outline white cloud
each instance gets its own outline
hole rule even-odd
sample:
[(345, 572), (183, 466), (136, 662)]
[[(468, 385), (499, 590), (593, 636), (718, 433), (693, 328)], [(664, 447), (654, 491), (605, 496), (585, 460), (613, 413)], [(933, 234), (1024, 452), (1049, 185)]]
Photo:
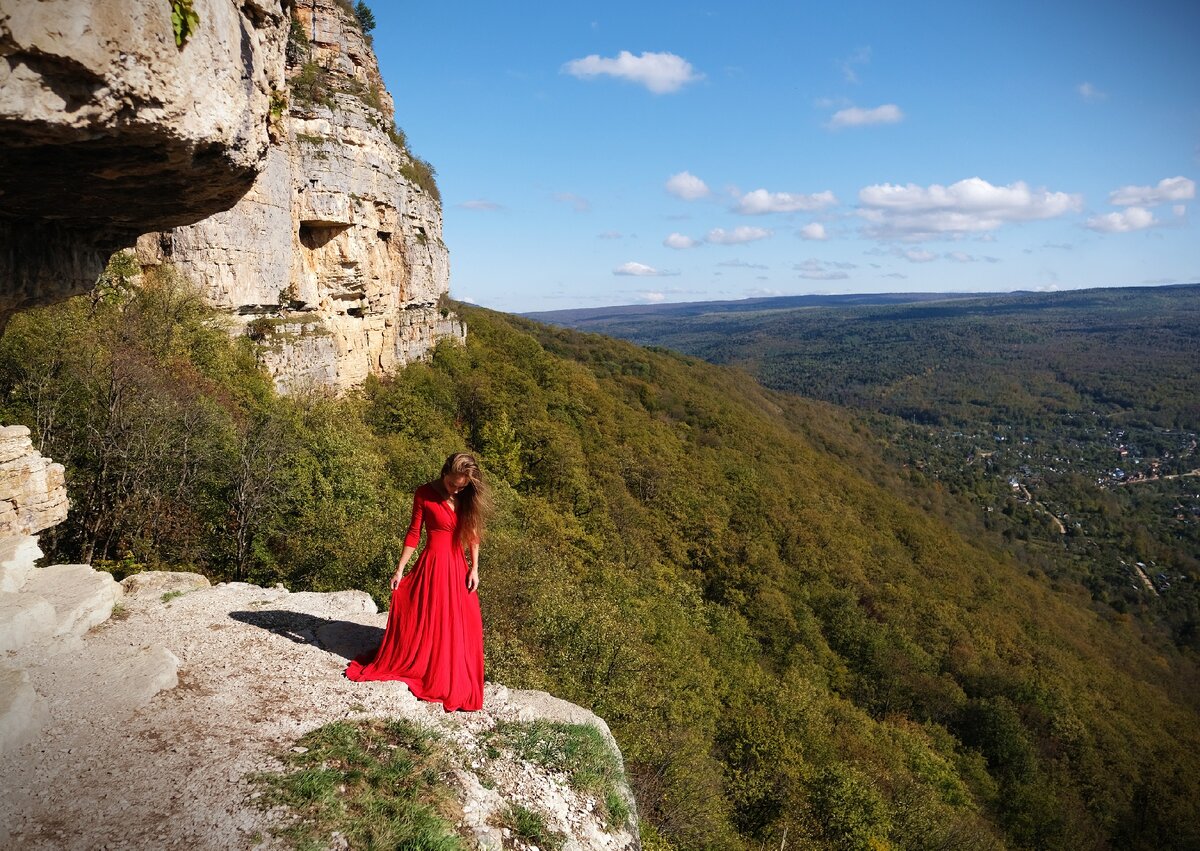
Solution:
[(911, 262), (918, 263), (930, 262), (937, 259), (938, 254), (922, 249), (911, 249), (903, 251), (902, 256)]
[(770, 268), (766, 265), (753, 263), (738, 259), (717, 262), (718, 267), (741, 268), (764, 270)]
[(701, 244), (698, 240), (676, 232), (672, 232), (662, 243), (667, 247), (680, 250), (694, 248)]
[(665, 188), (671, 194), (681, 199), (691, 201), (706, 197), (710, 194), (710, 190), (703, 180), (687, 172), (687, 170), (674, 175), (666, 181)]
[(896, 272), (882, 274), (880, 277), (900, 279), (906, 279), (909, 277), (907, 275), (902, 273)]
[(821, 223), (813, 222), (801, 228), (797, 233), (802, 239), (819, 241), (827, 239), (827, 235), (824, 227)]
[(643, 300), (652, 303), (656, 303), (664, 301), (666, 297), (665, 293), (654, 291), (646, 291), (639, 293), (639, 297)]
[(1110, 194), (1109, 203), (1118, 206), (1154, 206), (1170, 202), (1190, 200), (1195, 198), (1196, 184), (1191, 180), (1182, 176), (1162, 179), (1155, 187), (1129, 185), (1116, 190)]
[(1173, 205), (1172, 210), (1175, 215), (1181, 217), (1186, 214), (1187, 209), (1186, 205), (1181, 204)]
[(777, 192), (772, 193), (765, 189), (758, 189), (741, 196), (735, 208), (735, 212), (748, 215), (818, 210), (836, 204), (838, 200), (830, 190), (812, 194)]
[(764, 228), (745, 226), (739, 226), (730, 231), (720, 228), (710, 229), (704, 240), (709, 243), (726, 245), (741, 244), (766, 239), (772, 235), (772, 231)]
[(628, 51), (621, 51), (616, 58), (604, 58), (595, 54), (579, 59), (571, 60), (563, 65), (561, 71), (581, 79), (589, 79), (599, 76), (610, 76), (640, 84), (657, 95), (676, 92), (688, 83), (703, 79), (704, 75), (696, 71), (690, 63), (681, 57), (671, 53), (656, 53), (644, 52), (637, 57)]
[(502, 204), (483, 199), (472, 199), (460, 203), (457, 206), (463, 209), (488, 212), (493, 211), (499, 211), (505, 209)]
[(841, 262), (827, 262), (818, 260), (813, 257), (801, 263), (795, 264), (793, 268), (798, 272), (799, 277), (811, 280), (842, 280), (850, 278), (846, 270), (856, 268), (856, 264)]
[(1107, 99), (1107, 93), (1101, 91), (1089, 82), (1083, 82), (1076, 87), (1077, 92), (1085, 101), (1092, 102), (1098, 102)]
[(555, 201), (570, 205), (575, 212), (580, 213), (591, 211), (591, 204), (587, 199), (570, 193), (556, 193), (553, 197)]
[(601, 239), (612, 240), (624, 238), (621, 232), (611, 230), (602, 232), (597, 235), (597, 238)]
[(1115, 212), (1089, 218), (1086, 223), (1086, 227), (1095, 231), (1107, 233), (1123, 233), (1137, 231), (1151, 227), (1159, 223), (1151, 212), (1141, 207), (1132, 206), (1121, 212)]
[(866, 126), (880, 124), (891, 124), (901, 122), (905, 116), (902, 111), (896, 104), (887, 104), (869, 109), (859, 107), (851, 107), (840, 110), (834, 114), (828, 123), (829, 129), (838, 129), (846, 127)]
[(944, 255), (946, 258), (960, 263), (966, 263), (977, 262), (979, 258), (961, 251), (952, 251), (954, 252), (949, 252)]
[(871, 49), (868, 45), (867, 47), (858, 48), (853, 54), (838, 63), (843, 73), (845, 80), (850, 83), (858, 83), (859, 79), (854, 67), (857, 65), (864, 65), (870, 62), (871, 54)]
[(633, 261), (629, 261), (619, 266), (613, 270), (613, 275), (624, 276), (648, 277), (669, 276), (679, 275), (678, 271), (659, 270), (648, 265)]
[(929, 186), (881, 184), (865, 187), (858, 193), (861, 206), (857, 214), (868, 222), (867, 235), (881, 239), (919, 240), (966, 234), (985, 234), (1009, 223), (1054, 218), (1082, 208), (1082, 198), (1078, 195), (1030, 188), (1021, 181), (1005, 186), (995, 186), (980, 178), (974, 177), (946, 186), (934, 184)]

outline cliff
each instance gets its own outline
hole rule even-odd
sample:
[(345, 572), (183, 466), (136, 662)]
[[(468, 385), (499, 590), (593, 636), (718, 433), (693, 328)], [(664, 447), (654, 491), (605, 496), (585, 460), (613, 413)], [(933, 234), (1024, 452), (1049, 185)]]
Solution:
[(288, 51), (289, 98), (277, 121), (277, 140), (268, 153), (265, 168), (248, 193), (231, 209), (195, 224), (144, 237), (138, 244), (141, 263), (170, 262), (198, 284), (211, 304), (229, 311), (244, 331), (263, 343), (261, 358), (283, 391), (310, 386), (345, 389), (425, 355), (440, 338), (464, 338), (463, 324), (438, 305), (449, 288), (448, 252), (443, 241), (440, 200), (424, 164), (412, 157), (394, 123), (392, 100), (383, 85), (374, 54), (354, 18), (337, 0), (314, 0), (298, 10)]
[(250, 188), (267, 152), (270, 104), (281, 97), (290, 0), (196, 0), (198, 23), (179, 45), (172, 30), (171, 3), (108, 0), (104, 2), (0, 0), (0, 193), (0, 330), (12, 310), (56, 301), (90, 289), (113, 251), (130, 245), (144, 232), (195, 222), (231, 206)]
[[(516, 806), (539, 815), (549, 830), (564, 834), (570, 850), (639, 848), (632, 796), (623, 781), (615, 787), (631, 813), (611, 827), (601, 818), (602, 797), (572, 788), (565, 772), (527, 759), (494, 737), (498, 731), (542, 722), (590, 725), (618, 753), (605, 722), (585, 710), (540, 692), (519, 692), (488, 683), (482, 712), (445, 714), (440, 706), (417, 701), (402, 683), (354, 683), (341, 676), (347, 660), (376, 646), (386, 620), (365, 592), (293, 593), (236, 582), (210, 587), (202, 575), (183, 573), (136, 573), (120, 585), (79, 565), (35, 569), (23, 591), (11, 594), (41, 608), (21, 635), (4, 634), (8, 665), (0, 672), (1, 694), (14, 696), (0, 707), (4, 757), (1, 763), (0, 844), (30, 849), (89, 849), (102, 847), (228, 849), (292, 847), (277, 835), (296, 822), (296, 810), (268, 801), (261, 774), (283, 772), (285, 757), (305, 751), (300, 736), (330, 723), (405, 718), (447, 754), (437, 782), (457, 820), (448, 826), (468, 848), (516, 848), (504, 818)], [(348, 847), (334, 834), (318, 838), (331, 847)]]

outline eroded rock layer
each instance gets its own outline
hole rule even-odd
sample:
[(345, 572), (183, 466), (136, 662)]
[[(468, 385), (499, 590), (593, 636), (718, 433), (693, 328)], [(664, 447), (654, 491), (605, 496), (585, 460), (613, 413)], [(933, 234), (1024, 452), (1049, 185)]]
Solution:
[(196, 0), (197, 22), (182, 45), (176, 43), (169, 3), (131, 0), (0, 0), (0, 329), (11, 311), (64, 298), (91, 288), (109, 255), (148, 231), (195, 222), (233, 205), (252, 184), (268, 148), (271, 105), (282, 103), (284, 56), (292, 0)]
[(249, 333), (264, 344), (262, 358), (283, 391), (313, 386), (343, 390), (425, 355), (440, 338), (463, 338), (461, 322), (437, 303), (449, 288), (448, 252), (442, 238), (441, 204), (430, 184), (415, 175), (412, 158), (394, 127), (392, 100), (383, 86), (376, 60), (355, 20), (334, 0), (302, 3), (289, 52), (290, 101), (281, 122), (281, 140), (268, 154), (266, 167), (244, 198), (234, 208), (193, 225), (143, 238), (138, 244), (141, 263), (170, 262), (199, 285), (211, 303), (231, 312)]

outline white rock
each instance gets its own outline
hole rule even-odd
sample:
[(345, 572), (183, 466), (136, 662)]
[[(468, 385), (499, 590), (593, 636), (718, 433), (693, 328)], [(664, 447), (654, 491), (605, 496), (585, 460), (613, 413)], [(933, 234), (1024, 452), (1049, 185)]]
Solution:
[(35, 570), (27, 579), (21, 592), (39, 595), (54, 607), (56, 620), (54, 635), (68, 634), (80, 635), (108, 618), (114, 605), (122, 597), (122, 587), (107, 573), (93, 570), (89, 565), (57, 565)]
[(54, 606), (37, 594), (26, 592), (0, 592), (0, 654), (17, 650), (27, 645), (44, 641), (55, 634), (58, 624)]
[(15, 750), (42, 730), (47, 718), (46, 702), (33, 690), (26, 672), (0, 665), (0, 755)]

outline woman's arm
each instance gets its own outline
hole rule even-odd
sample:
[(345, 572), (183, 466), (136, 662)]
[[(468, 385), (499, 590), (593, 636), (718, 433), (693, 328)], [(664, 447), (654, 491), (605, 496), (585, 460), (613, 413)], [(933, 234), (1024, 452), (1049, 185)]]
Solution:
[(404, 570), (411, 557), (416, 550), (415, 547), (406, 545), (403, 550), (398, 563), (398, 566), (390, 582), (390, 587), (395, 590), (403, 577)]
[(398, 562), (397, 569), (391, 580), (390, 585), (393, 590), (397, 587), (403, 576), (404, 569), (416, 550), (420, 539), (420, 531), (423, 518), (423, 511), (424, 501), (420, 488), (414, 495), (411, 521), (405, 537), (403, 550)]
[(469, 560), (469, 570), (467, 578), (467, 587), (469, 591), (473, 591), (477, 590), (479, 583), (478, 571), (479, 543), (477, 539), (471, 543), (469, 550), (470, 555)]

